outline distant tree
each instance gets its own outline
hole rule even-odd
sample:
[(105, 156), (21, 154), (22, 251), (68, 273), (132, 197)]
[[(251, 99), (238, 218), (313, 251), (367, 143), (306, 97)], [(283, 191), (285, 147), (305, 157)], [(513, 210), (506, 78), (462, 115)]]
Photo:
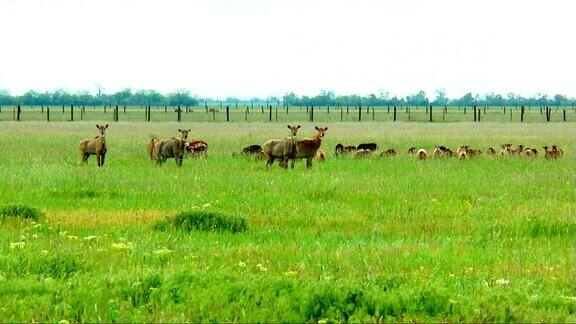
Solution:
[(440, 90), (436, 90), (436, 97), (432, 103), (434, 105), (439, 106), (443, 106), (447, 105), (449, 100), (446, 96), (445, 90), (443, 89), (438, 89)]

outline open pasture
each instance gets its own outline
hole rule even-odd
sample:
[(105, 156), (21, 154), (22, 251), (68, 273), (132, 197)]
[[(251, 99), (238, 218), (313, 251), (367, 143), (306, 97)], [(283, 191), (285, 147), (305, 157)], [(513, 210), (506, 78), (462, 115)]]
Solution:
[[(231, 157), (245, 146), (288, 135), (285, 123), (193, 123), (185, 119), (183, 123), (112, 122), (106, 133), (108, 151), (104, 168), (96, 168), (94, 156), (81, 166), (77, 142), (98, 135), (94, 122), (7, 122), (0, 125), (0, 206), (16, 203), (40, 209), (47, 215), (37, 222), (6, 218), (0, 220), (0, 321), (230, 321), (251, 322), (277, 321), (298, 322), (327, 320), (350, 321), (576, 321), (576, 292), (574, 284), (575, 221), (575, 129), (573, 123), (367, 123), (303, 122), (299, 137), (312, 135), (315, 124), (329, 127), (321, 147), (328, 159), (306, 171), (304, 160), (297, 163), (295, 169), (265, 168), (265, 161)], [(151, 135), (169, 139), (181, 128), (191, 128), (188, 139), (202, 139), (209, 143), (208, 157), (185, 160), (181, 169), (171, 159), (159, 168), (150, 161), (146, 148)], [(539, 149), (538, 158), (480, 156), (461, 161), (453, 157), (421, 161), (404, 153), (411, 146), (432, 151), (436, 144), (455, 147), (466, 144), (485, 150), (504, 143), (521, 144)], [(153, 224), (180, 211), (204, 211), (244, 218), (249, 228), (243, 232), (158, 230)], [(401, 154), (391, 158), (334, 158), (334, 146), (376, 141), (381, 151), (393, 147)], [(543, 159), (541, 146), (556, 144), (564, 150), (563, 159)]]

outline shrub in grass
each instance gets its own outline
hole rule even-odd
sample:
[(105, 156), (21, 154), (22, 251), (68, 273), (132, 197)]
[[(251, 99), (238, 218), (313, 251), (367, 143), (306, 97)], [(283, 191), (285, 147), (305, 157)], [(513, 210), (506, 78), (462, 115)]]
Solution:
[(201, 231), (229, 231), (234, 233), (247, 231), (247, 223), (245, 219), (240, 217), (235, 216), (223, 215), (218, 213), (202, 211), (190, 211), (180, 213), (168, 219), (156, 223), (154, 228), (158, 230), (166, 230), (172, 228), (177, 230), (188, 231), (200, 230)]
[(6, 205), (0, 208), (0, 220), (2, 219), (15, 218), (19, 218), (38, 221), (43, 218), (44, 214), (41, 210), (23, 205), (14, 204), (12, 205)]

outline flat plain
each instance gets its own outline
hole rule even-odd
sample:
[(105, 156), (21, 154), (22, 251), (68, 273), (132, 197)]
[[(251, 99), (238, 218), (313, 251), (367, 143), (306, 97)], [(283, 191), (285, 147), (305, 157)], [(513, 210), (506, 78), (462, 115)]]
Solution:
[[(285, 123), (232, 123), (188, 122), (178, 123), (111, 122), (105, 138), (109, 147), (105, 167), (98, 169), (92, 156), (87, 165), (79, 165), (78, 141), (98, 135), (94, 122), (0, 122), (0, 205), (20, 204), (42, 210), (46, 217), (35, 222), (17, 219), (0, 219), (0, 322), (80, 320), (86, 322), (168, 321), (306, 322), (327, 321), (519, 321), (576, 322), (575, 249), (576, 226), (575, 209), (575, 147), (576, 129), (574, 123), (428, 123), (384, 122), (344, 123), (319, 121), (316, 125), (329, 127), (321, 147), (329, 157), (308, 171), (300, 161), (294, 170), (266, 169), (264, 161), (231, 157), (244, 146), (288, 135)], [(167, 138), (177, 136), (177, 128), (192, 128), (190, 139), (202, 139), (209, 143), (208, 157), (186, 159), (181, 169), (171, 160), (158, 168), (147, 158), (146, 146), (151, 135)], [(463, 161), (451, 157), (420, 161), (404, 152), (411, 146), (432, 151), (435, 145), (457, 146), (467, 144), (484, 150), (504, 143), (521, 144), (539, 149), (538, 158), (480, 156)], [(181, 211), (204, 211), (246, 219), (249, 228), (244, 232), (159, 230), (154, 224)], [(376, 141), (381, 149), (394, 148), (401, 153), (394, 158), (334, 158), (334, 146)], [(562, 159), (543, 159), (541, 146), (558, 144), (565, 152)], [(315, 124), (302, 123), (301, 137), (312, 135)]]

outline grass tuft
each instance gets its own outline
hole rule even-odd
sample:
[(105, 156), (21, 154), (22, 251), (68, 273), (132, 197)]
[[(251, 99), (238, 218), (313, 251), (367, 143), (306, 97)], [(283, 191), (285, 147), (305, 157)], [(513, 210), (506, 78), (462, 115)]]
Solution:
[(154, 225), (154, 229), (159, 230), (163, 230), (174, 229), (188, 232), (197, 230), (202, 231), (228, 231), (234, 233), (246, 231), (248, 228), (246, 220), (243, 218), (236, 216), (223, 215), (218, 213), (201, 211), (190, 211), (186, 212), (182, 212), (168, 219), (159, 221)]
[(45, 215), (41, 210), (23, 205), (15, 204), (10, 205), (6, 205), (0, 208), (0, 219), (17, 218), (32, 220), (36, 221), (42, 219)]

